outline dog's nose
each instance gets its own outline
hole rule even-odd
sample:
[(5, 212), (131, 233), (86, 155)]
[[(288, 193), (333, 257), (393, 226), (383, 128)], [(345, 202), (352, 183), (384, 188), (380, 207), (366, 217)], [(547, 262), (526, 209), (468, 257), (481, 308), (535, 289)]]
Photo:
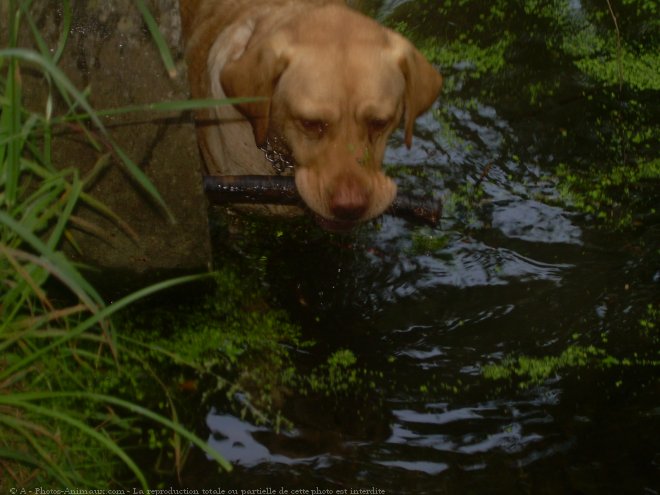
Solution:
[(356, 221), (361, 219), (368, 209), (369, 201), (369, 195), (362, 184), (356, 179), (349, 176), (338, 180), (331, 196), (329, 204), (330, 210), (336, 219), (348, 221)]

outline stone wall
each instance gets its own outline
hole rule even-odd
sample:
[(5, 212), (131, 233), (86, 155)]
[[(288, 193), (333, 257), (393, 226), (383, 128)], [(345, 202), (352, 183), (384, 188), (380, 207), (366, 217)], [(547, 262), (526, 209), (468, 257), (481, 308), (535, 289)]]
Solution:
[[(100, 269), (101, 279), (124, 283), (133, 288), (144, 283), (180, 274), (207, 270), (212, 259), (208, 231), (207, 204), (201, 185), (201, 166), (191, 114), (146, 112), (103, 119), (112, 137), (153, 182), (164, 199), (174, 218), (174, 222), (135, 184), (116, 157), (111, 158), (112, 163), (88, 191), (120, 217), (125, 226), (83, 207), (77, 214), (100, 230), (103, 235), (76, 231), (75, 238), (81, 252), (69, 249), (70, 257)], [(177, 75), (168, 75), (140, 14), (132, 0), (73, 1), (73, 19), (65, 52), (59, 65), (78, 89), (88, 88), (90, 104), (98, 110), (157, 102), (183, 100), (189, 97), (180, 41), (179, 3), (175, 0), (158, 0), (147, 2), (165, 37), (177, 62)], [(107, 150), (101, 138), (102, 151), (95, 150), (80, 130), (72, 127), (61, 131), (54, 141), (54, 158), (58, 166), (77, 166), (84, 175)], [(55, 48), (64, 23), (60, 1), (41, 0), (32, 3), (31, 10), (37, 26), (51, 48)], [(48, 90), (46, 82), (37, 71), (24, 70), (22, 74), (26, 105), (31, 108), (43, 108)], [(28, 46), (33, 43), (26, 29), (20, 43)], [(65, 111), (66, 107), (61, 100), (55, 100), (56, 113)], [(4, 14), (0, 23), (0, 32), (5, 30), (2, 25), (8, 17)], [(2, 2), (1, 9), (6, 9), (6, 2)]]

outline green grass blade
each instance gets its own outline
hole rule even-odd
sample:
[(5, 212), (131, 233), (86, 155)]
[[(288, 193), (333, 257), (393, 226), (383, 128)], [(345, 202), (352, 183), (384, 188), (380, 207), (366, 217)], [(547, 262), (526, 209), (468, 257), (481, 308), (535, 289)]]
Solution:
[(29, 431), (30, 426), (37, 426), (36, 430), (42, 429), (36, 425), (29, 425), (26, 421), (3, 414), (0, 414), (0, 423), (4, 423), (8, 427), (12, 429), (22, 436), (32, 447), (37, 454), (45, 462), (37, 462), (38, 465), (56, 479), (64, 484), (64, 486), (74, 486), (72, 481), (60, 467), (53, 461), (48, 453), (48, 449), (42, 445), (38, 438), (43, 438), (43, 432), (36, 431), (41, 434), (38, 437)]
[(32, 247), (39, 255), (44, 260), (53, 267), (53, 274), (57, 276), (67, 287), (75, 293), (77, 297), (91, 308), (99, 306), (103, 306), (103, 300), (93, 287), (86, 281), (66, 258), (62, 253), (56, 252), (37, 237), (29, 230), (19, 223), (5, 212), (0, 211), (0, 225), (4, 225), (14, 232)]
[(57, 47), (53, 56), (53, 61), (56, 65), (60, 60), (66, 46), (72, 22), (72, 9), (70, 0), (63, 0), (62, 3), (63, 25), (60, 34)]
[(33, 362), (69, 341), (79, 336), (97, 324), (105, 320), (115, 313), (127, 306), (137, 301), (155, 293), (172, 287), (181, 284), (200, 280), (210, 275), (205, 274), (180, 277), (159, 283), (140, 290), (115, 302), (110, 306), (103, 307), (102, 309), (78, 325), (62, 337), (48, 345), (40, 348), (20, 361), (0, 371), (0, 382), (1, 382), (20, 370), (25, 368)]
[(161, 424), (171, 430), (175, 432), (195, 445), (211, 456), (222, 468), (228, 471), (232, 470), (232, 465), (198, 437), (179, 424), (161, 415), (143, 407), (128, 401), (112, 396), (101, 394), (86, 392), (26, 392), (24, 393), (18, 393), (8, 397), (0, 396), (0, 404), (16, 407), (21, 407), (16, 404), (29, 404), (33, 401), (41, 401), (51, 399), (66, 398), (79, 399), (88, 401), (92, 400), (117, 406)]
[(107, 131), (82, 92), (77, 90), (64, 73), (49, 59), (31, 50), (20, 48), (9, 48), (0, 50), (0, 57), (20, 60), (35, 65), (50, 75), (58, 87), (62, 96), (70, 95), (78, 106), (88, 113), (91, 120), (98, 129), (106, 136), (108, 135)]
[[(12, 212), (12, 216), (17, 219), (26, 229), (35, 234), (38, 235), (47, 228), (50, 221), (59, 214), (61, 210), (61, 206), (57, 204), (60, 198), (66, 189), (66, 183), (61, 177), (53, 176), (53, 177), (42, 181), (36, 190), (15, 207)], [(14, 236), (17, 242), (20, 242), (20, 238)]]
[(201, 280), (210, 276), (210, 274), (202, 274), (200, 275), (192, 275), (180, 277), (164, 281), (139, 290), (115, 302), (110, 306), (105, 307), (87, 320), (78, 325), (78, 326), (71, 331), (81, 333), (96, 324), (108, 318), (117, 312), (135, 302), (156, 293), (184, 283), (188, 283)]
[(92, 394), (80, 393), (47, 393), (15, 394), (0, 397), (0, 403), (46, 417), (61, 421), (70, 425), (99, 443), (103, 447), (114, 454), (122, 460), (129, 469), (133, 472), (145, 491), (149, 489), (143, 473), (128, 454), (107, 436), (103, 434), (67, 413), (52, 408), (44, 407), (32, 403), (28, 397), (31, 395), (37, 401), (42, 401), (50, 397), (76, 397), (83, 398)]
[(29, 2), (20, 2), (20, 7), (23, 14), (29, 25), (33, 35), (36, 44), (42, 56), (50, 59), (50, 51), (48, 46), (42, 36), (32, 16), (29, 11)]
[(160, 208), (164, 211), (171, 223), (175, 223), (176, 221), (175, 217), (158, 191), (146, 175), (124, 151), (110, 138), (109, 138), (118, 156), (121, 160), (123, 164), (133, 178), (137, 181), (138, 185), (144, 189), (157, 203)]
[(75, 179), (71, 185), (67, 188), (66, 199), (66, 203), (64, 207), (59, 213), (57, 223), (50, 234), (47, 245), (51, 250), (54, 250), (60, 242), (63, 236), (73, 211), (77, 204), (82, 192), (82, 182), (77, 179), (77, 173), (75, 173)]
[[(228, 105), (254, 102), (266, 99), (262, 97), (241, 97), (239, 98), (211, 99), (191, 99), (151, 103), (136, 105), (130, 105), (122, 107), (100, 110), (96, 110), (96, 115), (102, 118), (133, 113), (158, 112), (176, 112), (191, 111)], [(88, 120), (88, 114), (73, 114), (52, 119), (54, 124), (59, 124), (69, 122)]]
[(103, 203), (99, 201), (91, 195), (84, 192), (82, 192), (80, 198), (83, 203), (87, 206), (116, 224), (117, 226), (137, 244), (139, 241), (139, 236), (135, 230), (118, 215)]
[(171, 78), (176, 77), (176, 68), (170, 51), (164, 39), (152, 14), (145, 4), (143, 0), (136, 0), (136, 5), (142, 16), (154, 42), (156, 44), (162, 60)]
[[(89, 118), (113, 147), (115, 151), (126, 168), (133, 176), (140, 186), (159, 204), (170, 220), (174, 222), (174, 217), (161, 196), (148, 178), (114, 141), (101, 121), (97, 113), (93, 110), (86, 97), (76, 89), (63, 72), (48, 59), (33, 51), (20, 48), (0, 49), (0, 57), (7, 57), (11, 59), (10, 64), (15, 64), (17, 59), (34, 64), (50, 75), (62, 94), (70, 94), (78, 105), (88, 114)], [(18, 180), (14, 176), (14, 186), (13, 195), (6, 195), (10, 201), (15, 201), (15, 197)], [(17, 105), (16, 109), (20, 108), (20, 98), (16, 101), (16, 87), (9, 96), (14, 98), (13, 102)], [(14, 159), (18, 164), (20, 156), (20, 150), (13, 151)], [(16, 118), (20, 117), (19, 110), (15, 112), (9, 113)]]
[(16, 60), (9, 60), (6, 88), (6, 98), (10, 105), (3, 107), (2, 114), (0, 135), (8, 139), (4, 156), (5, 202), (10, 209), (16, 202), (18, 193), (20, 170), (20, 158), (23, 140), (19, 138), (20, 134), (21, 109), (21, 91), (18, 70), (18, 64)]
[(31, 466), (45, 472), (64, 486), (75, 486), (75, 485), (67, 481), (67, 478), (60, 478), (57, 474), (49, 465), (30, 455), (12, 449), (0, 448), (0, 459), (3, 459), (19, 463), (23, 465)]

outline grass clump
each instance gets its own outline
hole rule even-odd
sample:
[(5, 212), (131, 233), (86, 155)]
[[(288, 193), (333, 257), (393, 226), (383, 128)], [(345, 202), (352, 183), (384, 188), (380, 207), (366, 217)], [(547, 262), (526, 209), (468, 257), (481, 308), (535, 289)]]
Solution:
[[(71, 2), (63, 2), (63, 28), (56, 50), (50, 52), (29, 13), (30, 1), (9, 1), (7, 44), (0, 52), (0, 462), (3, 472), (0, 489), (43, 487), (109, 488), (129, 479), (147, 489), (149, 481), (128, 448), (146, 431), (165, 430), (169, 437), (167, 448), (176, 467), (181, 468), (186, 449), (193, 445), (203, 449), (223, 467), (230, 470), (229, 464), (181, 425), (168, 387), (151, 372), (151, 386), (169, 406), (160, 413), (142, 403), (134, 385), (138, 382), (124, 381), (130, 362), (148, 370), (142, 356), (131, 350), (110, 318), (129, 305), (153, 293), (199, 277), (185, 277), (151, 286), (109, 305), (61, 251), (65, 242), (73, 242), (71, 228), (85, 226), (75, 211), (83, 204), (113, 219), (115, 215), (85, 191), (90, 182), (111, 156), (119, 160), (135, 181), (166, 211), (166, 206), (144, 174), (116, 144), (103, 125), (102, 118), (89, 104), (86, 93), (77, 89), (57, 66), (66, 42), (71, 18)], [(82, 176), (77, 168), (55, 168), (52, 159), (56, 131), (64, 124), (75, 126), (99, 152), (98, 161), (89, 176)], [(37, 72), (50, 90), (40, 111), (24, 104), (23, 72)], [(18, 46), (20, 26), (31, 33), (36, 50)], [(64, 112), (54, 114), (54, 99), (63, 102)]]

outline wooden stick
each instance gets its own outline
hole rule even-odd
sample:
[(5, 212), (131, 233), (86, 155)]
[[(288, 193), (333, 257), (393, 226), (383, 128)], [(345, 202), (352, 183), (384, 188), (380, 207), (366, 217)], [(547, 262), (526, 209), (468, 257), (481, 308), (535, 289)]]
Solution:
[[(203, 177), (204, 190), (211, 203), (219, 205), (244, 204), (265, 204), (305, 206), (296, 188), (294, 178), (290, 176), (264, 175), (228, 175), (220, 176), (212, 175)], [(442, 204), (440, 200), (430, 201), (426, 198), (421, 198), (399, 193), (393, 203), (385, 213), (434, 227), (438, 225), (442, 212)]]

